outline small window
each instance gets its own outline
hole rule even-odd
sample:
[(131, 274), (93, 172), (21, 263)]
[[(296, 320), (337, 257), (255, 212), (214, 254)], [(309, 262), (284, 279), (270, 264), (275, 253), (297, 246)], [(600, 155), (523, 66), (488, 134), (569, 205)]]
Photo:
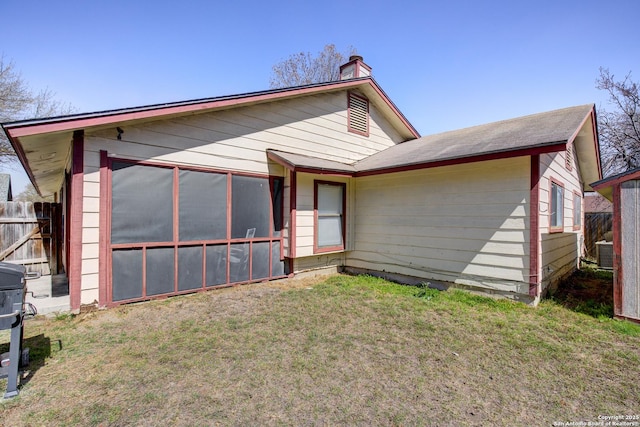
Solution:
[(573, 226), (574, 230), (579, 230), (582, 226), (582, 197), (580, 193), (574, 192), (573, 205)]
[(552, 181), (551, 184), (550, 216), (550, 232), (562, 232), (564, 225), (564, 188), (559, 182)]
[(573, 158), (573, 145), (569, 144), (566, 148), (565, 157), (565, 163), (566, 169), (570, 171), (572, 170)]
[(348, 93), (348, 130), (351, 132), (366, 136), (369, 136), (369, 101), (365, 98), (350, 92)]
[(345, 191), (345, 184), (341, 183), (325, 182), (320, 182), (316, 181), (315, 190), (315, 248), (316, 252), (323, 252), (344, 250), (344, 230), (345, 226), (344, 217)]

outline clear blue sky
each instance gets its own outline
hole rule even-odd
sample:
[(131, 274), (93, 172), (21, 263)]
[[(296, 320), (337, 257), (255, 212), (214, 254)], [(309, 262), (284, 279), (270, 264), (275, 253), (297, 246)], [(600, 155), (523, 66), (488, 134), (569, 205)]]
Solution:
[[(268, 89), (271, 65), (299, 51), (317, 52), (332, 42), (342, 51), (353, 45), (373, 69), (373, 76), (398, 107), (423, 135), (564, 107), (592, 103), (606, 108), (606, 94), (593, 87), (602, 65), (620, 78), (632, 70), (634, 80), (640, 80), (640, 0), (576, 1), (572, 0), (500, 1), (462, 0), (424, 1), (232, 1), (203, 1), (70, 0), (60, 1), (1, 0), (0, 50), (6, 59), (13, 61), (33, 90), (49, 88), (59, 100), (73, 104), (78, 113), (240, 93)], [(18, 193), (26, 182), (12, 170), (14, 194)]]

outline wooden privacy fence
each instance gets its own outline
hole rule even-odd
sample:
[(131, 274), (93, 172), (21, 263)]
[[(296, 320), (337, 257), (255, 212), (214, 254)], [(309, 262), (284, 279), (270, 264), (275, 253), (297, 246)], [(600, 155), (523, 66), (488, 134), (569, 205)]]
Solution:
[(605, 240), (605, 234), (612, 231), (613, 223), (613, 214), (609, 212), (604, 213), (585, 213), (585, 242), (586, 256), (595, 259), (597, 255), (596, 250), (596, 242)]
[(33, 202), (0, 202), (0, 261), (24, 265), (29, 272), (38, 272), (43, 275), (58, 274), (62, 268), (61, 260), (62, 224), (61, 205), (55, 203)]

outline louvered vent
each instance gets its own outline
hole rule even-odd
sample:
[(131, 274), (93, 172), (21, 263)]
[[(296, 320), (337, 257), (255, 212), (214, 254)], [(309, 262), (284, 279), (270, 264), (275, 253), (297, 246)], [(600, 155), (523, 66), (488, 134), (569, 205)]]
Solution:
[(349, 130), (358, 133), (368, 136), (369, 130), (369, 123), (368, 112), (369, 104), (367, 99), (351, 93), (349, 95)]
[(565, 163), (566, 169), (571, 170), (572, 170), (573, 152), (573, 146), (571, 145), (567, 145), (566, 149), (565, 158)]

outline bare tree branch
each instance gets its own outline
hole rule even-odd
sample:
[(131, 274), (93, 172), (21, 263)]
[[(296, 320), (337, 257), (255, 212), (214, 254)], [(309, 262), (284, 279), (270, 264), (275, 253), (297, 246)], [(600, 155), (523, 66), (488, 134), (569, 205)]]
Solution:
[(600, 110), (598, 120), (603, 170), (605, 176), (611, 175), (640, 167), (640, 86), (635, 82), (631, 80), (631, 73), (627, 74), (623, 80), (617, 82), (608, 69), (600, 68), (600, 75), (596, 81), (596, 88), (607, 91), (609, 95), (609, 103), (614, 107), (613, 111)]
[[(41, 118), (72, 113), (74, 109), (71, 105), (55, 100), (55, 93), (47, 89), (34, 94), (17, 71), (13, 62), (5, 62), (4, 57), (0, 57), (0, 123), (36, 117)], [(0, 131), (0, 165), (5, 165), (14, 162), (16, 158), (14, 151), (4, 133)]]
[(327, 44), (315, 57), (311, 53), (300, 52), (292, 55), (288, 58), (276, 64), (272, 68), (272, 75), (270, 79), (270, 88), (281, 88), (333, 81), (339, 80), (339, 67), (348, 61), (349, 56), (357, 52), (352, 46), (344, 53), (339, 52), (334, 44)]

